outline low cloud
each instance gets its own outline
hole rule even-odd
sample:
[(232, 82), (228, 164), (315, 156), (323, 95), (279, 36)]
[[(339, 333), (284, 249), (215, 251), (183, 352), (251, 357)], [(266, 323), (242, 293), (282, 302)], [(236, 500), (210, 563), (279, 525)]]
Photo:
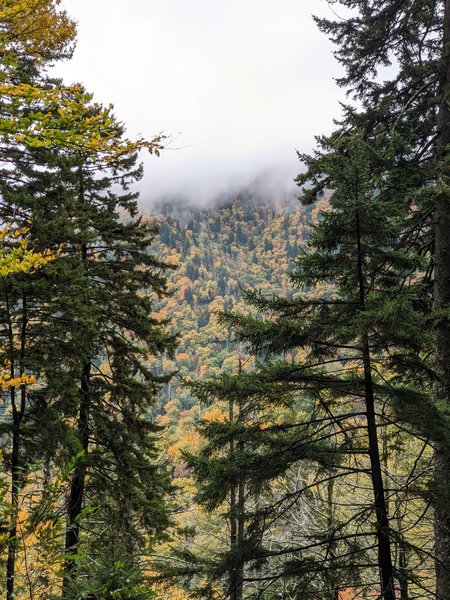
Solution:
[(289, 156), (249, 157), (236, 161), (224, 158), (222, 162), (216, 158), (204, 158), (200, 161), (196, 158), (176, 159), (177, 163), (175, 167), (170, 163), (171, 157), (165, 158), (168, 151), (164, 151), (159, 159), (151, 158), (145, 161), (145, 176), (140, 185), (141, 192), (140, 203), (143, 210), (149, 210), (163, 199), (174, 197), (182, 198), (191, 205), (207, 205), (223, 195), (233, 194), (244, 188), (252, 187), (254, 191), (262, 197), (279, 194), (296, 196), (297, 192), (293, 179), (302, 168), (293, 148)]
[(331, 131), (333, 118), (339, 111), (338, 99), (343, 97), (332, 80), (340, 73), (329, 42), (318, 30), (311, 17), (312, 12), (332, 16), (326, 0), (231, 0), (217, 3), (210, 0), (133, 0), (131, 10), (124, 0), (63, 0), (63, 4), (79, 23), (79, 39), (74, 58), (65, 65), (58, 65), (55, 70), (68, 81), (82, 81), (99, 101), (114, 104), (118, 118), (125, 123), (130, 136), (141, 134), (150, 139), (162, 130), (172, 138), (171, 148), (164, 151), (160, 159), (145, 159), (146, 173), (140, 190), (144, 210), (160, 196), (181, 194), (201, 204), (226, 190), (245, 186), (270, 171), (270, 179), (288, 187), (299, 170), (295, 149), (308, 150), (314, 145), (314, 135)]

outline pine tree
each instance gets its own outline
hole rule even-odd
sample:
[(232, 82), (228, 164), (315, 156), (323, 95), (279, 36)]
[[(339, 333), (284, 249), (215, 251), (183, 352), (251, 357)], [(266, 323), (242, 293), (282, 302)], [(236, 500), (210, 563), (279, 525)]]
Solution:
[[(126, 139), (110, 108), (98, 106), (80, 85), (67, 87), (45, 76), (47, 62), (71, 55), (75, 27), (64, 11), (58, 11), (59, 0), (32, 0), (20, 3), (8, 0), (0, 10), (0, 88), (1, 218), (18, 226), (27, 225), (34, 256), (50, 247), (59, 258), (31, 279), (18, 274), (2, 280), (4, 353), (11, 370), (10, 380), (22, 379), (19, 387), (7, 386), (13, 419), (2, 422), (2, 429), (11, 439), (10, 461), (12, 509), (6, 570), (7, 598), (14, 598), (18, 530), (16, 526), (20, 497), (32, 465), (39, 461), (50, 478), (53, 469), (74, 465), (68, 500), (65, 544), (64, 595), (81, 594), (81, 562), (74, 582), (74, 564), (82, 542), (92, 583), (92, 564), (100, 564), (114, 546), (128, 553), (127, 570), (139, 576), (136, 545), (163, 530), (168, 520), (162, 499), (168, 484), (161, 466), (155, 463), (157, 428), (149, 416), (156, 389), (167, 377), (155, 377), (146, 365), (148, 356), (172, 351), (174, 340), (165, 330), (164, 323), (151, 317), (153, 298), (166, 294), (165, 266), (149, 251), (158, 229), (137, 219), (137, 195), (127, 187), (140, 178), (143, 169), (136, 163), (138, 149), (145, 148), (158, 155), (161, 146), (159, 137), (151, 141)], [(81, 540), (80, 529), (84, 518), (90, 531)]]
[[(307, 294), (295, 298), (265, 297), (255, 292), (246, 292), (247, 300), (266, 315), (262, 320), (225, 312), (223, 319), (233, 327), (238, 341), (246, 343), (262, 362), (256, 373), (196, 385), (200, 398), (241, 398), (257, 422), (236, 434), (245, 440), (245, 457), (236, 457), (231, 462), (208, 455), (208, 466), (202, 461), (193, 467), (205, 486), (201, 496), (215, 507), (224, 499), (234, 472), (241, 474), (248, 489), (265, 490), (297, 464), (319, 471), (322, 486), (341, 479), (349, 486), (368, 478), (372, 492), (366, 508), (358, 508), (345, 524), (338, 519), (298, 545), (286, 544), (276, 551), (264, 547), (264, 538), (268, 523), (276, 522), (294, 497), (301, 498), (305, 489), (270, 503), (262, 501), (253, 515), (246, 513), (252, 537), (239, 550), (250, 572), (272, 557), (285, 557), (284, 567), (265, 578), (268, 584), (285, 579), (306, 597), (328, 596), (335, 599), (338, 589), (368, 585), (379, 569), (379, 594), (385, 598), (395, 598), (395, 578), (399, 575), (393, 552), (396, 536), (389, 516), (380, 455), (379, 429), (381, 424), (379, 405), (388, 406), (386, 416), (395, 423), (395, 406), (400, 401), (427, 403), (427, 394), (404, 386), (391, 378), (392, 367), (399, 361), (415, 360), (424, 334), (420, 325), (425, 305), (422, 286), (414, 282), (415, 271), (421, 267), (421, 258), (407, 251), (399, 244), (405, 221), (404, 197), (384, 179), (385, 166), (392, 160), (393, 149), (366, 143), (361, 135), (321, 139), (321, 147), (313, 157), (303, 156), (308, 172), (299, 178), (299, 183), (314, 182), (304, 194), (305, 203), (311, 202), (326, 189), (332, 190), (329, 210), (322, 213), (292, 275), (292, 281)], [(217, 424), (208, 431), (209, 443), (203, 453), (215, 451), (230, 440), (231, 430)], [(279, 404), (299, 411), (297, 418), (274, 425), (266, 423), (271, 406)], [(281, 360), (280, 356), (296, 355), (300, 350), (307, 356), (302, 363), (295, 359)], [(361, 509), (366, 526), (357, 525)], [(245, 580), (256, 582), (262, 578), (256, 574)], [(315, 572), (314, 583), (307, 579)]]
[[(74, 24), (63, 11), (58, 10), (58, 2), (53, 0), (40, 0), (24, 3), (8, 0), (0, 8), (0, 62), (1, 84), (0, 118), (2, 169), (2, 186), (14, 177), (14, 164), (22, 155), (17, 144), (10, 143), (10, 138), (27, 128), (27, 119), (20, 114), (15, 98), (18, 91), (25, 84), (35, 98), (39, 96), (40, 89), (36, 84), (41, 72), (49, 61), (70, 56), (75, 30)], [(15, 592), (15, 568), (18, 530), (17, 526), (20, 493), (30, 467), (23, 457), (23, 431), (26, 427), (27, 393), (29, 386), (36, 378), (33, 371), (29, 371), (27, 340), (25, 332), (30, 318), (26, 297), (22, 292), (20, 299), (12, 290), (15, 286), (12, 280), (21, 281), (20, 287), (29, 286), (32, 280), (22, 274), (2, 279), (2, 295), (4, 302), (2, 309), (2, 327), (6, 344), (2, 351), (10, 372), (10, 382), (19, 379), (22, 383), (6, 387), (11, 415), (11, 427), (6, 426), (11, 440), (11, 453), (8, 457), (11, 487), (11, 514), (8, 535), (8, 554), (6, 564), (6, 597), (12, 600)], [(5, 220), (17, 225), (17, 220)], [(47, 35), (50, 28), (52, 35)]]
[[(308, 245), (314, 251), (298, 259), (299, 270), (293, 274), (294, 281), (302, 285), (329, 280), (336, 286), (338, 304), (332, 308), (325, 302), (327, 319), (332, 318), (334, 325), (328, 335), (325, 328), (324, 345), (331, 344), (341, 353), (346, 345), (354, 345), (357, 360), (361, 362), (364, 383), (363, 392), (370, 464), (370, 473), (376, 521), (376, 532), (382, 596), (391, 599), (395, 599), (394, 568), (386, 494), (383, 480), (376, 409), (377, 393), (377, 372), (371, 364), (380, 361), (396, 343), (402, 347), (406, 341), (411, 348), (417, 347), (417, 330), (413, 330), (408, 341), (408, 326), (417, 326), (419, 318), (414, 312), (414, 286), (402, 288), (403, 282), (411, 278), (418, 265), (414, 257), (396, 249), (404, 224), (403, 199), (397, 198), (383, 181), (383, 172), (386, 159), (373, 144), (368, 145), (357, 137), (330, 142), (322, 141), (324, 152), (312, 158), (303, 156), (308, 168), (306, 175), (298, 178), (300, 184), (305, 183), (312, 178), (316, 181), (324, 174), (333, 192), (330, 203), (331, 211), (323, 216), (316, 228)], [(400, 317), (400, 311), (405, 311), (413, 317), (411, 321)], [(312, 195), (310, 190), (304, 197), (307, 203)], [(317, 194), (317, 188), (311, 192)]]
[[(408, 3), (371, 0), (339, 0), (331, 4), (351, 9), (350, 17), (338, 20), (318, 19), (318, 25), (338, 46), (336, 55), (346, 72), (339, 82), (360, 103), (361, 111), (347, 105), (340, 127), (343, 131), (362, 126), (367, 137), (383, 133), (388, 140), (396, 137), (403, 142), (396, 155), (395, 167), (399, 184), (404, 191), (405, 200), (412, 202), (411, 209), (416, 218), (405, 235), (406, 243), (417, 245), (430, 254), (434, 285), (433, 294), (435, 320), (434, 367), (437, 377), (434, 388), (435, 404), (442, 422), (447, 423), (450, 400), (450, 332), (448, 309), (450, 301), (448, 247), (450, 236), (450, 218), (448, 176), (448, 151), (450, 139), (450, 111), (448, 101), (450, 86), (450, 5), (448, 1), (416, 0)], [(437, 597), (450, 596), (450, 544), (449, 487), (450, 462), (448, 450), (448, 433), (434, 435), (436, 451), (435, 489)]]
[[(128, 191), (128, 185), (140, 177), (143, 169), (136, 165), (137, 151), (144, 147), (157, 154), (161, 146), (158, 140), (126, 140), (111, 111), (93, 103), (92, 97), (79, 86), (66, 87), (45, 77), (45, 61), (62, 56), (75, 31), (65, 13), (58, 13), (54, 2), (39, 0), (31, 4), (10, 2), (2, 12), (2, 64), (5, 68), (1, 89), (1, 218), (30, 228), (30, 241), (34, 250), (49, 248), (59, 252), (59, 259), (31, 281), (19, 275), (2, 281), (5, 333), (10, 347), (6, 351), (12, 370), (35, 377), (44, 372), (37, 386), (22, 385), (17, 393), (14, 387), (9, 388), (13, 413), (11, 469), (13, 503), (16, 507), (31, 464), (42, 460), (48, 471), (68, 463), (77, 455), (68, 506), (68, 526), (66, 538), (66, 581), (79, 545), (80, 520), (89, 502), (104, 506), (103, 549), (106, 553), (113, 542), (110, 533), (113, 522), (122, 524), (113, 543), (125, 544), (130, 553), (140, 535), (161, 531), (168, 520), (161, 500), (167, 483), (161, 470), (154, 462), (156, 428), (148, 416), (158, 381), (144, 364), (148, 354), (170, 351), (174, 339), (164, 334), (164, 325), (151, 318), (152, 296), (165, 293), (164, 265), (148, 251), (157, 229), (137, 219), (137, 195)], [(7, 563), (7, 597), (13, 598), (17, 541), (13, 515)], [(18, 25), (33, 20), (33, 39), (29, 39)], [(47, 38), (48, 27), (54, 27), (54, 35)], [(91, 464), (98, 473), (97, 480), (91, 473)], [(2, 429), (9, 432), (10, 424), (5, 422)], [(113, 191), (112, 186), (123, 189), (124, 193)]]
[[(225, 546), (228, 555), (224, 564), (220, 556), (216, 563), (209, 557), (208, 563), (202, 566), (211, 581), (225, 579), (223, 585), (226, 596), (233, 600), (241, 600), (244, 596), (244, 560), (242, 550), (246, 540), (246, 507), (248, 507), (249, 493), (246, 489), (244, 474), (237, 471), (235, 463), (245, 460), (245, 442), (242, 434), (249, 419), (248, 406), (243, 398), (236, 394), (230, 394), (224, 398), (227, 405), (227, 420), (223, 423), (204, 421), (199, 425), (199, 429), (207, 443), (200, 456), (186, 453), (184, 456), (188, 465), (196, 476), (199, 487), (198, 496), (199, 501), (207, 506), (208, 510), (214, 510), (226, 499), (228, 507), (225, 518), (227, 525), (228, 539)], [(226, 483), (220, 483), (221, 474), (230, 465), (233, 470)], [(210, 403), (211, 399), (202, 387), (198, 388), (195, 384), (191, 388)], [(243, 374), (243, 362), (240, 354), (238, 361), (238, 376)], [(206, 586), (206, 591), (210, 592), (210, 587)], [(222, 490), (218, 489), (221, 484)]]
[[(65, 595), (71, 593), (74, 560), (80, 545), (80, 521), (87, 506), (100, 506), (91, 524), (102, 520), (101, 537), (84, 536), (85, 548), (94, 547), (107, 553), (111, 544), (125, 543), (131, 558), (140, 536), (161, 531), (168, 521), (162, 502), (166, 485), (163, 473), (154, 462), (156, 426), (150, 421), (150, 411), (156, 389), (165, 377), (155, 377), (145, 365), (148, 356), (172, 351), (173, 338), (164, 331), (164, 325), (151, 317), (152, 296), (165, 294), (165, 266), (148, 250), (158, 230), (137, 218), (137, 194), (128, 190), (128, 185), (140, 177), (143, 169), (137, 164), (136, 146), (122, 145), (122, 128), (108, 115), (107, 153), (68, 149), (35, 149), (31, 160), (20, 163), (21, 183), (4, 190), (3, 214), (32, 221), (30, 235), (35, 244), (61, 247), (59, 259), (46, 275), (47, 279), (27, 291), (40, 315), (28, 333), (39, 346), (40, 370), (46, 372), (47, 388), (38, 390), (33, 405), (45, 422), (53, 411), (58, 420), (50, 419), (43, 430), (58, 438), (45, 444), (60, 462), (78, 455), (68, 501), (68, 523), (66, 539)], [(86, 117), (93, 118), (101, 108), (87, 105)], [(42, 331), (43, 314), (51, 324), (47, 331)], [(72, 422), (77, 422), (71, 434)]]

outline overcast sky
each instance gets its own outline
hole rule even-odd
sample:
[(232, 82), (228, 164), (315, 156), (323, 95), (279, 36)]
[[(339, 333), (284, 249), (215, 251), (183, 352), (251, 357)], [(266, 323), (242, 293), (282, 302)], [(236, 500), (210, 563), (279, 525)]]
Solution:
[(82, 81), (100, 102), (114, 103), (117, 116), (126, 124), (129, 135), (142, 134), (148, 138), (161, 131), (172, 138), (171, 147), (158, 158), (145, 159), (146, 174), (142, 185), (142, 201), (145, 206), (161, 195), (186, 193), (192, 198), (202, 200), (220, 193), (230, 186), (245, 184), (265, 172), (270, 172), (275, 185), (288, 186), (300, 168), (294, 149), (309, 150), (314, 146), (314, 135), (330, 131), (333, 117), (339, 116), (338, 100), (344, 97), (332, 79), (339, 75), (339, 68), (332, 55), (332, 46), (312, 21), (311, 13), (333, 16), (325, 0), (63, 0), (63, 5), (78, 24), (78, 45), (72, 60), (55, 68), (69, 82)]

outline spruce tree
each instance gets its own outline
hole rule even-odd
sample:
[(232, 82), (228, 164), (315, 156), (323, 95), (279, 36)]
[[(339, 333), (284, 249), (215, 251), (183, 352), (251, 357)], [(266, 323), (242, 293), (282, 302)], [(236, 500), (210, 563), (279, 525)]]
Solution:
[[(325, 301), (323, 306), (327, 319), (332, 318), (333, 325), (328, 332), (324, 329), (318, 333), (324, 335), (323, 344), (345, 353), (345, 345), (354, 345), (364, 382), (363, 392), (376, 532), (382, 596), (391, 599), (395, 599), (394, 568), (389, 519), (380, 458), (379, 421), (376, 416), (377, 388), (377, 371), (372, 365), (373, 361), (381, 362), (394, 345), (416, 347), (418, 331), (414, 330), (408, 335), (408, 326), (417, 327), (418, 319), (414, 311), (414, 286), (403, 287), (404, 280), (411, 279), (418, 264), (414, 257), (397, 248), (404, 223), (403, 197), (398, 198), (383, 180), (386, 153), (380, 154), (380, 145), (368, 145), (357, 135), (349, 139), (322, 141), (323, 150), (314, 157), (303, 157), (308, 168), (306, 174), (297, 178), (300, 184), (325, 177), (333, 192), (330, 203), (331, 211), (323, 215), (308, 244), (313, 251), (298, 260), (298, 269), (293, 275), (294, 281), (302, 286), (328, 280), (336, 286), (338, 302), (334, 306)], [(304, 199), (307, 203), (317, 192), (317, 186), (308, 192), (304, 190)], [(413, 319), (405, 321), (399, 313), (406, 310)], [(323, 190), (325, 181), (317, 184)]]
[[(302, 156), (308, 171), (298, 179), (300, 185), (313, 182), (303, 195), (304, 203), (311, 203), (326, 190), (331, 190), (330, 209), (323, 212), (297, 262), (291, 279), (304, 293), (291, 298), (265, 297), (255, 292), (246, 292), (247, 300), (266, 315), (262, 320), (225, 312), (223, 320), (232, 326), (238, 341), (246, 343), (262, 362), (255, 373), (233, 378), (226, 377), (196, 386), (199, 397), (243, 398), (250, 412), (261, 415), (255, 424), (237, 433), (245, 440), (246, 456), (192, 464), (203, 485), (202, 497), (216, 506), (223, 498), (233, 473), (240, 473), (248, 489), (263, 490), (288, 473), (290, 468), (303, 462), (306, 468), (317, 470), (324, 485), (339, 479), (351, 486), (353, 477), (370, 484), (371, 496), (366, 507), (356, 507), (347, 522), (334, 521), (302, 543), (272, 550), (264, 546), (264, 533), (269, 523), (278, 521), (293, 497), (302, 497), (306, 489), (281, 499), (246, 515), (253, 537), (241, 546), (240, 553), (251, 572), (273, 556), (285, 557), (284, 567), (266, 578), (267, 583), (290, 579), (301, 598), (320, 593), (334, 599), (339, 589), (365, 587), (379, 570), (379, 594), (385, 598), (395, 598), (395, 578), (412, 577), (393, 562), (397, 536), (390, 518), (380, 453), (380, 427), (385, 417), (395, 422), (395, 407), (399, 401), (427, 404), (427, 393), (404, 386), (391, 377), (394, 364), (415, 362), (424, 337), (421, 320), (426, 307), (426, 296), (414, 277), (423, 260), (400, 245), (405, 219), (404, 196), (383, 175), (395, 152), (380, 139), (375, 147), (360, 134), (320, 139), (321, 146), (314, 156)], [(286, 404), (300, 412), (292, 421), (274, 425), (264, 423), (271, 405)], [(230, 440), (231, 429), (217, 424), (207, 432), (211, 440), (203, 452), (213, 452)], [(304, 353), (304, 361), (280, 358)], [(245, 581), (265, 580), (256, 574)], [(323, 586), (317, 590), (317, 576), (322, 578)], [(316, 573), (315, 582), (307, 581), (311, 573)], [(364, 528), (357, 522), (364, 513)], [(388, 491), (390, 495), (401, 493), (401, 489)]]
[[(65, 543), (65, 594), (71, 594), (73, 567), (80, 543), (80, 520), (87, 506), (100, 507), (90, 521), (91, 534), (84, 537), (85, 548), (102, 548), (105, 553), (112, 544), (124, 544), (131, 558), (138, 541), (149, 533), (156, 534), (166, 526), (167, 518), (162, 502), (166, 484), (163, 473), (154, 462), (156, 428), (150, 418), (152, 399), (163, 377), (155, 377), (145, 365), (148, 356), (171, 351), (174, 339), (165, 332), (164, 325), (151, 317), (153, 297), (165, 294), (165, 266), (148, 250), (158, 230), (137, 218), (137, 193), (128, 190), (128, 186), (141, 176), (142, 170), (137, 163), (136, 146), (122, 142), (123, 127), (108, 116), (104, 153), (78, 149), (35, 149), (31, 160), (20, 163), (20, 183), (4, 190), (3, 214), (16, 214), (15, 219), (31, 220), (30, 236), (35, 244), (61, 248), (58, 260), (28, 292), (40, 315), (27, 331), (39, 348), (39, 369), (46, 372), (47, 387), (37, 391), (32, 405), (47, 425), (42, 428), (50, 437), (44, 445), (50, 449), (49, 460), (68, 461), (78, 453), (68, 499), (68, 522)], [(89, 104), (85, 109), (85, 118), (93, 118), (101, 108)], [(92, 536), (95, 522), (102, 522), (100, 539)], [(49, 327), (44, 333), (42, 328), (44, 315)], [(52, 411), (58, 420), (48, 418)]]
[[(9, 345), (5, 351), (13, 371), (40, 377), (37, 386), (22, 385), (19, 390), (9, 389), (13, 414), (11, 468), (13, 506), (17, 506), (30, 464), (41, 460), (51, 468), (71, 461), (78, 453), (69, 501), (66, 572), (74, 562), (70, 558), (76, 551), (87, 469), (85, 457), (94, 440), (88, 438), (92, 386), (98, 400), (104, 398), (104, 413), (97, 407), (99, 426), (95, 429), (107, 469), (114, 465), (123, 471), (117, 482), (106, 469), (102, 474), (116, 495), (115, 503), (105, 499), (106, 484), (99, 486), (98, 502), (104, 500), (105, 513), (116, 510), (115, 516), (127, 523), (121, 529), (130, 540), (138, 535), (131, 512), (139, 513), (145, 526), (140, 531), (160, 531), (167, 520), (161, 502), (165, 480), (153, 463), (155, 427), (148, 420), (148, 406), (158, 384), (145, 365), (146, 355), (172, 347), (172, 338), (163, 336), (164, 326), (151, 318), (151, 296), (165, 293), (164, 266), (148, 251), (157, 229), (137, 219), (137, 194), (128, 192), (128, 185), (141, 177), (142, 169), (136, 162), (139, 148), (159, 153), (159, 140), (127, 140), (111, 111), (93, 103), (92, 97), (77, 85), (68, 88), (45, 77), (45, 61), (61, 56), (75, 31), (64, 13), (59, 16), (53, 2), (41, 1), (30, 7), (12, 2), (0, 14), (3, 19), (2, 42), (4, 77), (1, 89), (1, 219), (28, 228), (33, 249), (50, 248), (59, 253), (58, 261), (31, 281), (19, 275), (2, 281), (4, 335)], [(13, 598), (17, 539), (13, 514), (7, 565), (7, 596)], [(18, 35), (25, 19), (33, 20), (33, 40)], [(50, 25), (55, 27), (54, 36), (40, 39)], [(10, 424), (5, 421), (2, 429), (9, 432)]]
[[(172, 351), (174, 340), (151, 314), (153, 298), (165, 294), (165, 266), (149, 251), (157, 229), (137, 218), (137, 195), (127, 188), (141, 177), (142, 169), (137, 163), (137, 151), (143, 147), (158, 155), (161, 139), (128, 141), (110, 109), (96, 105), (80, 85), (66, 87), (45, 75), (47, 62), (70, 56), (75, 28), (65, 12), (58, 10), (59, 0), (38, 0), (24, 3), (8, 0), (0, 10), (0, 90), (1, 218), (19, 227), (26, 224), (33, 250), (53, 249), (59, 257), (31, 280), (18, 273), (1, 281), (3, 336), (7, 343), (2, 350), (14, 376), (22, 377), (20, 387), (8, 386), (12, 419), (3, 419), (2, 430), (11, 441), (11, 452), (5, 451), (11, 474), (12, 515), (9, 536), (6, 584), (8, 599), (15, 594), (15, 567), (18, 542), (16, 524), (20, 497), (32, 465), (40, 462), (48, 485), (55, 470), (74, 468), (67, 503), (67, 526), (65, 541), (64, 595), (83, 594), (80, 544), (90, 564), (84, 565), (93, 580), (92, 564), (106, 563), (112, 546), (128, 553), (127, 569), (139, 576), (135, 546), (164, 529), (168, 519), (162, 500), (168, 482), (160, 465), (155, 464), (157, 428), (150, 418), (151, 403), (164, 376), (155, 377), (145, 364), (148, 356)], [(81, 521), (88, 518), (89, 533), (80, 538)], [(73, 580), (76, 558), (79, 565), (76, 584)], [(115, 593), (112, 579), (108, 584), (109, 593)]]
[[(368, 139), (376, 132), (384, 134), (387, 140), (396, 137), (404, 142), (397, 152), (395, 163), (399, 185), (403, 188), (405, 198), (411, 202), (411, 213), (415, 215), (414, 226), (405, 231), (405, 243), (414, 244), (430, 255), (433, 275), (434, 329), (435, 334), (433, 366), (437, 374), (434, 388), (434, 403), (442, 422), (447, 423), (450, 400), (450, 331), (448, 312), (450, 298), (449, 273), (450, 208), (448, 178), (448, 153), (450, 138), (450, 111), (448, 101), (450, 90), (450, 5), (448, 1), (418, 0), (405, 3), (373, 0), (338, 0), (332, 3), (339, 13), (339, 6), (350, 10), (350, 16), (339, 20), (317, 19), (318, 25), (337, 45), (336, 57), (346, 70), (339, 82), (360, 104), (360, 110), (348, 105), (339, 127), (344, 131), (362, 126)], [(450, 473), (448, 445), (448, 434), (437, 430), (434, 434), (436, 450), (434, 503), (436, 519), (436, 551), (437, 597), (450, 597), (450, 500), (448, 484)]]
[[(52, 0), (24, 3), (9, 0), (0, 7), (0, 125), (2, 169), (1, 174), (1, 189), (16, 176), (14, 172), (17, 161), (23, 159), (23, 153), (19, 148), (20, 144), (11, 142), (10, 138), (19, 135), (19, 130), (27, 127), (29, 120), (20, 110), (15, 100), (19, 88), (26, 86), (34, 93), (34, 98), (39, 97), (40, 90), (38, 81), (42, 81), (41, 74), (50, 61), (70, 56), (75, 32), (74, 24), (64, 11), (58, 10), (58, 1)], [(21, 380), (20, 384), (8, 386), (5, 391), (8, 406), (11, 411), (11, 425), (2, 424), (2, 429), (7, 431), (11, 442), (11, 453), (5, 450), (10, 474), (11, 511), (8, 532), (8, 554), (6, 564), (6, 598), (13, 599), (15, 592), (16, 551), (18, 544), (18, 532), (17, 525), (20, 493), (29, 470), (29, 465), (23, 454), (23, 431), (26, 426), (27, 398), (28, 388), (35, 378), (35, 371), (29, 370), (27, 328), (31, 317), (25, 293), (16, 294), (14, 281), (21, 281), (19, 286), (22, 290), (31, 283), (29, 278), (20, 273), (7, 278), (2, 278), (2, 332), (5, 343), (2, 351), (5, 364), (9, 365), (10, 381)], [(6, 219), (1, 221), (18, 225), (15, 219)], [(47, 35), (50, 28), (53, 35)]]

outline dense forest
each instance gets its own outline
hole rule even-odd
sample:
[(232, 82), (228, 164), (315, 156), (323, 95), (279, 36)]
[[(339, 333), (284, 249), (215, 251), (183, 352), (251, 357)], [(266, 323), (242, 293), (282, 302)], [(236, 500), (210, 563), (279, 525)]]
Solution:
[[(234, 369), (237, 348), (233, 342), (230, 331), (218, 322), (218, 313), (225, 309), (235, 309), (241, 312), (250, 312), (243, 298), (243, 290), (256, 287), (267, 292), (274, 292), (281, 289), (290, 294), (289, 277), (293, 258), (298, 255), (298, 243), (306, 238), (310, 219), (315, 219), (319, 209), (299, 211), (294, 197), (282, 196), (278, 198), (268, 197), (261, 191), (250, 187), (225, 198), (212, 202), (210, 207), (201, 208), (175, 202), (155, 207), (152, 219), (159, 223), (159, 235), (154, 247), (161, 260), (176, 267), (168, 276), (170, 296), (155, 304), (156, 317), (163, 319), (170, 317), (171, 330), (179, 336), (174, 361), (167, 357), (163, 366), (165, 370), (176, 371), (177, 375), (159, 392), (159, 403), (174, 399), (183, 408), (190, 408), (193, 400), (189, 390), (182, 385), (183, 379), (195, 373), (200, 377)], [(152, 364), (155, 370), (162, 364), (156, 359)]]
[(0, 586), (5, 600), (189, 600), (425, 599), (450, 600), (450, 0), (330, 0), (336, 19), (314, 18), (315, 24), (333, 42), (344, 74), (336, 83), (348, 92), (331, 134), (318, 136), (312, 153), (299, 153), (298, 196), (265, 190), (264, 182), (237, 189), (200, 206), (181, 198), (165, 198), (144, 215), (138, 202), (142, 152), (157, 158), (165, 149), (166, 137), (129, 139), (110, 106), (99, 104), (81, 84), (68, 85), (50, 74), (53, 63), (71, 58), (76, 42), (76, 25), (57, 0), (3, 0), (0, 4), (0, 420)]

